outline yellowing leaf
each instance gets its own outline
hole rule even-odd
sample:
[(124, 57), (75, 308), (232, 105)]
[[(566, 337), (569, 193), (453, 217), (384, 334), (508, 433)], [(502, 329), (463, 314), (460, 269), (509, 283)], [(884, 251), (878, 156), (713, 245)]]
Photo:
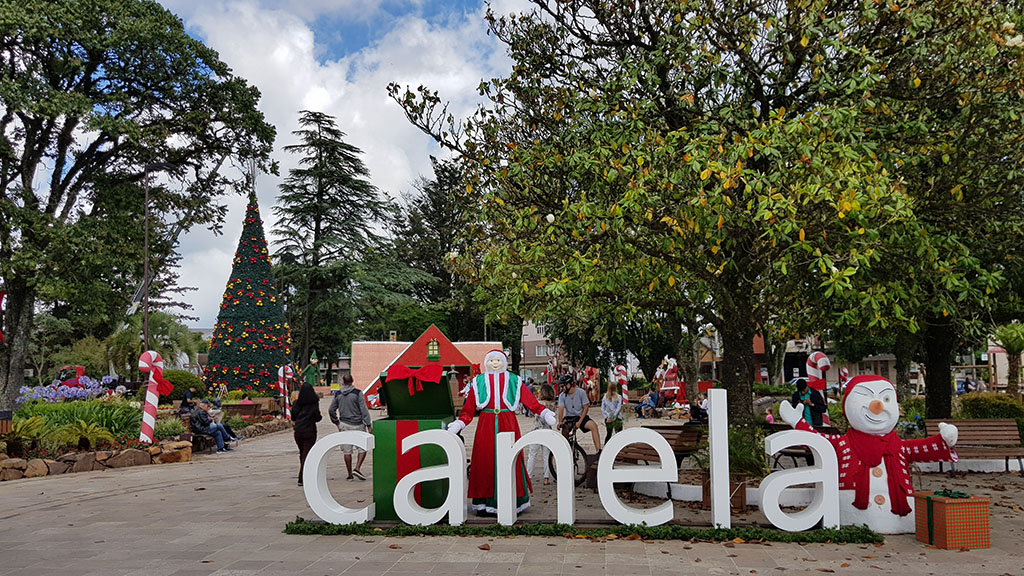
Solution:
[(809, 39), (805, 36), (803, 36), (800, 41), (801, 46), (803, 47), (807, 47), (809, 43)]
[(805, 231), (802, 227), (799, 231), (799, 239), (802, 243), (805, 239)]
[(711, 173), (711, 170), (712, 169), (708, 168), (706, 169), (700, 173), (700, 178), (702, 181), (706, 180), (710, 177)]
[(669, 286), (671, 287), (675, 285), (676, 281), (675, 277), (674, 276), (670, 276), (668, 282)]
[(467, 184), (466, 187), (466, 192), (471, 194), (473, 190), (473, 188), (471, 184)]
[(919, 87), (921, 84), (921, 80), (920, 78), (915, 76), (914, 81), (913, 79), (913, 84), (915, 88)]
[(724, 223), (724, 217), (720, 214), (718, 220), (717, 224), (717, 228), (720, 229), (723, 227)]
[(944, 317), (948, 316), (948, 312), (947, 309), (944, 308), (942, 312)]
[(638, 157), (636, 161), (638, 166), (643, 166), (644, 162), (644, 158), (642, 157)]
[(711, 247), (711, 250), (713, 254), (717, 254), (718, 250), (719, 252), (719, 247), (716, 245), (715, 245)]
[(649, 285), (649, 291), (653, 291), (655, 286), (655, 282), (653, 280)]

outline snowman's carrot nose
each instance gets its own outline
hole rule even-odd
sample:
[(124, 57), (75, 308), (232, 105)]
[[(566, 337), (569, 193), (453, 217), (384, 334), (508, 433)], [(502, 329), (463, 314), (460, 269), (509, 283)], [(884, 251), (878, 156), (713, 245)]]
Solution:
[(882, 402), (878, 400), (874, 400), (870, 402), (868, 407), (870, 411), (874, 414), (879, 414), (884, 411), (884, 407)]

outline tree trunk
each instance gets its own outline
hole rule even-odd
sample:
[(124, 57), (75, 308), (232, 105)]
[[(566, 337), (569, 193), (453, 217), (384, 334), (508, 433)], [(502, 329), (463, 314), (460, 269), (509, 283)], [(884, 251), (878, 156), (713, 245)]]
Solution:
[(766, 367), (768, 374), (768, 380), (767, 384), (778, 386), (783, 385), (786, 380), (783, 374), (786, 347), (784, 342), (779, 343), (773, 338), (768, 335), (767, 331), (763, 331), (762, 335), (764, 339), (765, 354), (766, 360)]
[(933, 318), (925, 321), (923, 341), (926, 360), (925, 364), (927, 376), (926, 383), (926, 418), (934, 419), (951, 417), (952, 388), (951, 381), (951, 360), (956, 337), (956, 333), (951, 323), (941, 319)]
[(911, 388), (910, 377), (910, 367), (912, 354), (916, 343), (912, 335), (901, 330), (896, 336), (894, 340), (893, 350), (895, 357), (896, 379), (896, 388), (898, 399), (902, 401), (913, 396), (914, 392)]
[(755, 359), (753, 343), (757, 325), (748, 314), (736, 313), (731, 315), (723, 315), (721, 326), (715, 325), (722, 337), (723, 353), (723, 360), (721, 364), (721, 378), (723, 386), (728, 392), (729, 423), (731, 427), (751, 427), (754, 422), (752, 398), (752, 386), (755, 370)]
[(512, 324), (512, 328), (508, 336), (509, 340), (508, 344), (511, 350), (511, 359), (510, 357), (511, 371), (518, 375), (522, 356), (522, 338), (523, 320), (519, 317), (513, 317), (511, 320)]
[(1014, 351), (1007, 349), (1008, 370), (1007, 371), (1007, 393), (1015, 398), (1019, 397), (1020, 391), (1019, 383), (1020, 379), (1020, 368), (1021, 364), (1020, 357), (1020, 351)]
[(35, 293), (21, 278), (9, 278), (5, 286), (6, 292), (6, 309), (4, 313), (4, 329), (5, 343), (0, 346), (0, 411), (13, 411), (20, 389), (24, 384), (24, 374), (34, 315)]

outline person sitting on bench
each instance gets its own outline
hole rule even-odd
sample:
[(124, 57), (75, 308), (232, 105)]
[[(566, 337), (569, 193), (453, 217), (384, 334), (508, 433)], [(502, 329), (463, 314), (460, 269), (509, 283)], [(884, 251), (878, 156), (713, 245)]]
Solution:
[(230, 447), (225, 446), (225, 442), (231, 439), (224, 426), (213, 422), (209, 414), (211, 407), (210, 401), (205, 399), (198, 403), (200, 404), (190, 413), (190, 423), (193, 433), (210, 435), (215, 439), (218, 453), (228, 452), (232, 450)]

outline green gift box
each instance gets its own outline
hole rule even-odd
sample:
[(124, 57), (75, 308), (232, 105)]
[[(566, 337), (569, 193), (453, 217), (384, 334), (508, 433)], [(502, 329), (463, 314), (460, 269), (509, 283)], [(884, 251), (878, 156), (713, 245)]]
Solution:
[[(402, 420), (384, 419), (373, 422), (374, 449), (373, 456), (373, 498), (375, 505), (375, 519), (397, 521), (398, 517), (394, 509), (393, 496), (398, 480), (418, 468), (447, 464), (447, 458), (443, 449), (435, 445), (426, 445), (418, 447), (405, 454), (401, 454), (401, 440), (420, 431), (435, 429), (445, 429), (454, 419), (451, 415), (443, 418), (429, 418), (414, 420)], [(443, 505), (448, 493), (448, 480), (438, 480), (420, 483), (415, 487), (417, 503), (426, 508), (437, 508)]]

